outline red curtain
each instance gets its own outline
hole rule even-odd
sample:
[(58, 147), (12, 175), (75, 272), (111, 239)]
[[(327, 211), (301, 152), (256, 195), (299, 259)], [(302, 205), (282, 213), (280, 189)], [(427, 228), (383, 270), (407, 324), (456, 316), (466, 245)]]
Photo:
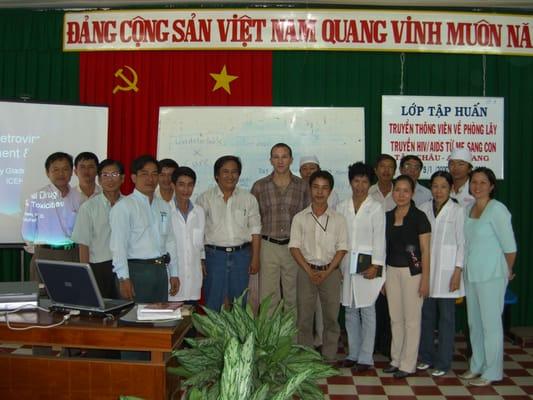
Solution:
[[(129, 177), (129, 165), (132, 159), (142, 154), (156, 155), (158, 122), (158, 111), (160, 106), (267, 106), (272, 104), (272, 53), (257, 51), (117, 51), (115, 52), (89, 52), (80, 54), (80, 103), (91, 105), (104, 105), (109, 107), (108, 157), (123, 161)], [(225, 65), (227, 74), (238, 77), (229, 83), (230, 94), (222, 88), (213, 91), (216, 81), (210, 74), (220, 74)], [(133, 187), (128, 179), (122, 190), (128, 194)], [(119, 87), (129, 89), (123, 91)]]

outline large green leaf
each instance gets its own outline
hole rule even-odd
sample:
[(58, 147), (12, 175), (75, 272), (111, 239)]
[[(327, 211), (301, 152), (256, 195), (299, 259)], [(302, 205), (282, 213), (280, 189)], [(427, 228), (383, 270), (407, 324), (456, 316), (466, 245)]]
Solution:
[(168, 370), (186, 378), (183, 384), (187, 391), (186, 399), (191, 399), (199, 393), (194, 388), (198, 389), (202, 395), (201, 400), (276, 400), (289, 399), (294, 395), (304, 400), (323, 399), (323, 393), (317, 385), (317, 380), (338, 374), (337, 370), (323, 363), (322, 355), (310, 348), (293, 343), (296, 333), (294, 312), (285, 310), (282, 301), (270, 312), (270, 298), (264, 299), (255, 317), (249, 305), (243, 306), (244, 294), (236, 299), (231, 309), (223, 309), (219, 312), (205, 308), (205, 315), (193, 314), (193, 321), (196, 328), (205, 337), (186, 340), (190, 348), (172, 352), (182, 366)]

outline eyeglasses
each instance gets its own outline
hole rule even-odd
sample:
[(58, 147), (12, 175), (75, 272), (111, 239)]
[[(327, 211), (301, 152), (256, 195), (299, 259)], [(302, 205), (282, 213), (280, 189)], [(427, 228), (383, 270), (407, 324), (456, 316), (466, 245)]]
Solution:
[(101, 172), (101, 177), (104, 178), (112, 178), (114, 179), (119, 177), (122, 175), (118, 172), (110, 172), (112, 173), (103, 172), (102, 174)]
[(416, 164), (404, 164), (403, 168), (407, 170), (410, 170), (417, 171), (421, 169), (420, 165)]

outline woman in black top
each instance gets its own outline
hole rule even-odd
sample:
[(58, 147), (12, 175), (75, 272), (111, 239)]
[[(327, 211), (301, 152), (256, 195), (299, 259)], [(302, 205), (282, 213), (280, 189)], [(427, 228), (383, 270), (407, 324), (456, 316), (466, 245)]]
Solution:
[(391, 322), (392, 339), (391, 350), (391, 363), (389, 367), (385, 368), (383, 372), (394, 373), (394, 378), (403, 378), (415, 372), (420, 337), (421, 315), (423, 300), (429, 293), (429, 257), (431, 226), (426, 215), (416, 207), (412, 199), (414, 194), (415, 183), (408, 175), (402, 175), (394, 180), (392, 195), (397, 207), (386, 213), (387, 275), (385, 284)]

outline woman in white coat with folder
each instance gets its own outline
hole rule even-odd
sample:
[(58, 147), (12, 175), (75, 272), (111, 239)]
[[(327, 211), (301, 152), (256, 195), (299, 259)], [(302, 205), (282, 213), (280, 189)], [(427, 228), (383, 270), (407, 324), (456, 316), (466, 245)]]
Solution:
[[(343, 367), (351, 368), (356, 367), (358, 371), (363, 371), (373, 367), (373, 356), (376, 322), (375, 301), (384, 283), (385, 275), (383, 268), (385, 261), (385, 213), (382, 204), (367, 195), (374, 176), (373, 168), (365, 163), (359, 162), (349, 166), (349, 179), (352, 190), (352, 197), (337, 205), (337, 211), (343, 215), (347, 221), (350, 249), (350, 254), (344, 257), (341, 268), (343, 274), (342, 301), (346, 314), (346, 327), (348, 338), (349, 351), (347, 357), (342, 363)], [(359, 263), (360, 267), (367, 268), (363, 271), (357, 272), (358, 258), (369, 260), (365, 263)]]
[[(424, 301), (422, 312), (422, 321), (418, 369), (423, 370), (434, 367), (432, 375), (437, 377), (445, 375), (450, 369), (453, 356), (455, 329), (455, 299), (464, 296), (462, 274), (464, 251), (464, 209), (450, 195), (453, 182), (452, 177), (447, 171), (437, 171), (431, 176), (430, 185), (433, 199), (421, 205), (420, 209), (425, 212), (430, 223), (432, 231), (430, 249), (430, 287), (429, 296)], [(434, 345), (434, 332), (438, 326), (438, 346)], [(437, 325), (437, 315), (439, 316)]]

